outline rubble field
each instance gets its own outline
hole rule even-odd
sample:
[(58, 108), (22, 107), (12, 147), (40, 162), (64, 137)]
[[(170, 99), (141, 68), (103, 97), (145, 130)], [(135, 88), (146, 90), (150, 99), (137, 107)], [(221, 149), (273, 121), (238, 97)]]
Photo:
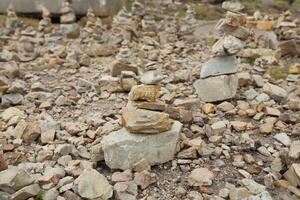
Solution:
[[(46, 7), (41, 6), (42, 19), (36, 23), (32, 21), (23, 22), (11, 5), (7, 10), (7, 16), (0, 21), (0, 200), (108, 200), (300, 200), (300, 20), (294, 12), (298, 3), (294, 2), (295, 7), (276, 2), (276, 6), (280, 5), (280, 13), (275, 15), (266, 14), (244, 1), (228, 1), (215, 5), (193, 2), (154, 1), (151, 5), (136, 1), (120, 10), (112, 19), (110, 24), (103, 22), (90, 7), (84, 20), (78, 22), (70, 0), (65, 0), (61, 6), (60, 24), (51, 22), (51, 14)], [(206, 10), (200, 7), (207, 4), (208, 9), (212, 6), (219, 6), (215, 11), (207, 10), (207, 14), (217, 12), (214, 21), (198, 20)]]

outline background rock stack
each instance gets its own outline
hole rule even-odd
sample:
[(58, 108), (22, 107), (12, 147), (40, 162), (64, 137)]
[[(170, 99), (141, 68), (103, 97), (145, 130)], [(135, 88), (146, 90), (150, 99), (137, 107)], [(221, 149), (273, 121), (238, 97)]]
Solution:
[(79, 37), (80, 33), (80, 29), (78, 24), (76, 22), (76, 16), (69, 2), (70, 1), (65, 0), (63, 3), (61, 11), (60, 24), (61, 22), (60, 28), (61, 32), (68, 38), (75, 38)]
[[(142, 161), (146, 162), (150, 165), (167, 162), (167, 161), (172, 160), (176, 152), (176, 147), (182, 126), (180, 122), (170, 119), (169, 115), (165, 113), (152, 110), (158, 110), (153, 106), (160, 96), (160, 87), (158, 84), (159, 81), (155, 81), (155, 84), (145, 84), (134, 86), (129, 95), (130, 103), (122, 114), (122, 121), (124, 128), (111, 133), (103, 138), (102, 142), (105, 161), (108, 166), (113, 169), (126, 169), (133, 168), (138, 163)], [(142, 102), (145, 109), (138, 109), (134, 106), (136, 102), (140, 106)]]
[(52, 28), (51, 27), (52, 23), (51, 22), (51, 14), (49, 10), (44, 6), (41, 6), (42, 14), (42, 18), (39, 23), (38, 28), (39, 31), (45, 33), (50, 33)]
[(239, 12), (242, 6), (230, 6), (227, 1), (225, 5), (224, 3), (222, 7), (228, 10), (225, 19), (221, 19), (217, 24), (215, 28), (223, 34), (221, 38), (213, 45), (212, 50), (214, 57), (204, 64), (201, 70), (200, 79), (195, 82), (194, 86), (198, 95), (203, 101), (208, 102), (212, 102), (221, 101), (232, 98), (236, 95), (238, 84), (238, 79), (235, 74), (238, 68), (237, 64), (237, 60), (235, 56), (245, 45), (245, 41), (249, 35), (249, 33), (246, 28), (242, 27), (244, 26), (247, 20), (247, 16)]
[(20, 27), (21, 23), (18, 18), (13, 6), (11, 5), (10, 5), (7, 10), (7, 17), (5, 22), (6, 34), (13, 34), (16, 28)]

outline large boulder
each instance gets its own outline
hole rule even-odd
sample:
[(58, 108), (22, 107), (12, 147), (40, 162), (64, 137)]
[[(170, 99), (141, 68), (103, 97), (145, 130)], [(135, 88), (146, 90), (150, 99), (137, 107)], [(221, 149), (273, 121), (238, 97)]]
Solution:
[(113, 169), (127, 169), (131, 168), (138, 162), (143, 159), (147, 160), (151, 165), (162, 163), (172, 160), (176, 152), (176, 147), (182, 127), (182, 123), (175, 121), (172, 126), (171, 130), (158, 134), (132, 134), (124, 128), (117, 131), (111, 133), (103, 138), (102, 143), (104, 154), (105, 161), (108, 166)]

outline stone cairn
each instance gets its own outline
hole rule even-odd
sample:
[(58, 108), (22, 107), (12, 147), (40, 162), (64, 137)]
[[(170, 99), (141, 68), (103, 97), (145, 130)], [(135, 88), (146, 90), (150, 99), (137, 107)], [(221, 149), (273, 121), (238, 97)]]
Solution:
[(19, 28), (21, 25), (21, 23), (17, 16), (17, 15), (12, 4), (11, 3), (7, 9), (7, 17), (5, 23), (6, 34), (13, 34), (17, 28)]
[(235, 73), (237, 72), (238, 68), (237, 64), (237, 60), (235, 56), (245, 45), (245, 41), (248, 37), (250, 33), (244, 26), (247, 20), (247, 16), (245, 14), (238, 12), (241, 10), (231, 9), (229, 7), (225, 7), (223, 3), (223, 8), (226, 8), (228, 10), (225, 19), (222, 19), (217, 23), (216, 28), (218, 31), (222, 33), (222, 37), (213, 45), (212, 50), (214, 57), (204, 64), (201, 70), (200, 79), (195, 82), (194, 86), (198, 95), (203, 101), (208, 102), (214, 102), (221, 101), (233, 98), (236, 94), (238, 86), (238, 78)]
[(51, 18), (51, 14), (50, 12), (45, 6), (41, 5), (42, 17), (42, 18), (39, 23), (38, 26), (38, 30), (40, 33), (44, 33), (46, 34), (51, 32), (51, 24), (52, 26)]
[(129, 101), (127, 107), (122, 114), (122, 123), (124, 127), (118, 131), (113, 132), (103, 138), (102, 142), (104, 153), (105, 161), (108, 166), (113, 169), (131, 169), (142, 163), (146, 163), (151, 166), (152, 165), (166, 162), (173, 159), (176, 151), (176, 146), (182, 126), (180, 122), (172, 120), (167, 113), (159, 112), (165, 109), (165, 105), (158, 100), (160, 93), (160, 87), (159, 83), (162, 78), (152, 78), (155, 74), (152, 72), (148, 72), (147, 76), (141, 79), (143, 84), (139, 85), (133, 86), (129, 95)]
[(62, 4), (60, 22), (61, 23), (60, 28), (61, 32), (68, 38), (78, 38), (80, 34), (80, 28), (78, 24), (76, 22), (76, 17), (75, 13), (72, 8), (69, 1), (67, 0), (65, 0)]
[(278, 18), (276, 26), (275, 25), (277, 35), (279, 40), (280, 40), (279, 47), (281, 50), (281, 54), (284, 55), (292, 55), (299, 56), (300, 54), (300, 30), (299, 26), (300, 22), (299, 19), (293, 19), (292, 15), (290, 11), (287, 11)]
[(38, 55), (37, 54), (37, 45), (36, 34), (37, 34), (33, 27), (30, 26), (25, 29), (26, 30), (21, 31), (21, 36), (19, 40), (18, 53), (20, 61), (26, 62), (34, 60)]

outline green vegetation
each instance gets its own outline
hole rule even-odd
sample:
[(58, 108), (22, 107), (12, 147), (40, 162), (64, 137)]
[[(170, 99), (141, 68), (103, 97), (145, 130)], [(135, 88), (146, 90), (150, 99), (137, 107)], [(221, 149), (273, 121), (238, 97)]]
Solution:
[(255, 56), (251, 57), (247, 57), (243, 59), (243, 62), (247, 63), (251, 65), (255, 65), (254, 64), (256, 60), (259, 56)]
[(44, 198), (45, 192), (48, 190), (42, 189), (38, 192), (38, 193), (35, 199), (36, 200), (43, 200)]
[(285, 69), (278, 67), (274, 67), (269, 70), (269, 75), (274, 78), (278, 79), (285, 78), (287, 77), (287, 73)]
[[(40, 20), (32, 18), (24, 17), (19, 17), (20, 20), (23, 21), (24, 24), (26, 25), (33, 26), (37, 26), (39, 21)], [(5, 15), (0, 15), (0, 26), (4, 26), (5, 25), (6, 17)]]

